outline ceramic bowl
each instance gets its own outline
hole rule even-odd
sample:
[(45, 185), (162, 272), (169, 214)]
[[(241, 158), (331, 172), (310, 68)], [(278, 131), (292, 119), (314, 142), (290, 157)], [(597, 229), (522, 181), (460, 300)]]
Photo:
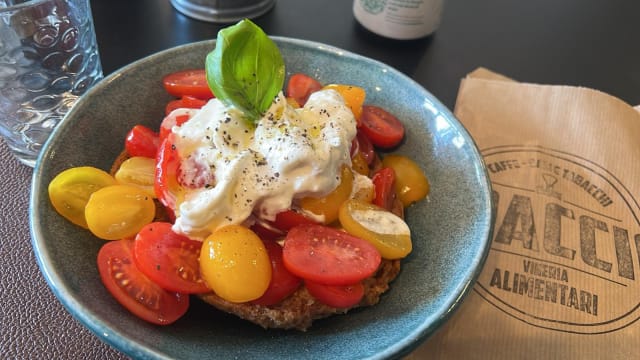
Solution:
[(395, 152), (407, 155), (416, 160), (430, 179), (431, 189), (428, 199), (410, 207), (407, 212), (407, 221), (413, 233), (413, 252), (403, 261), (401, 273), (377, 305), (317, 321), (307, 332), (267, 330), (219, 311), (194, 298), (188, 313), (174, 324), (164, 327), (149, 324), (131, 315), (111, 297), (101, 283), (95, 261), (97, 252), (104, 242), (64, 219), (55, 212), (48, 199), (47, 186), (54, 176), (67, 168), (88, 165), (108, 170), (122, 149), (125, 136), (132, 126), (138, 123), (157, 128), (163, 116), (165, 105), (170, 99), (160, 84), (163, 75), (178, 70), (204, 67), (205, 55), (215, 47), (215, 41), (198, 42), (166, 50), (133, 63), (110, 75), (84, 95), (55, 130), (39, 157), (34, 173), (30, 206), (31, 228), (34, 250), (43, 274), (56, 296), (70, 313), (105, 342), (134, 358), (307, 359), (383, 359), (400, 357), (409, 353), (431, 334), (449, 317), (472, 287), (486, 258), (493, 222), (490, 183), (480, 154), (469, 134), (447, 108), (416, 82), (387, 65), (331, 46), (300, 40), (274, 37), (285, 59), (287, 75), (298, 72), (306, 73), (325, 83), (352, 83), (367, 88), (367, 103), (383, 106), (403, 121), (406, 127), (406, 139)]

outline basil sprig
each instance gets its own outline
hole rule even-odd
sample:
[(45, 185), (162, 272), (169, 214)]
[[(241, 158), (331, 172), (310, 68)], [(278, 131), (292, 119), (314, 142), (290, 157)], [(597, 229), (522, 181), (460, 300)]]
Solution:
[(283, 87), (285, 74), (285, 65), (279, 50), (275, 43), (252, 21), (245, 19), (218, 32), (215, 49), (207, 55), (205, 65), (208, 84), (215, 96), (228, 105), (232, 105), (243, 111), (250, 121), (254, 122), (262, 116), (270, 106), (275, 97)]

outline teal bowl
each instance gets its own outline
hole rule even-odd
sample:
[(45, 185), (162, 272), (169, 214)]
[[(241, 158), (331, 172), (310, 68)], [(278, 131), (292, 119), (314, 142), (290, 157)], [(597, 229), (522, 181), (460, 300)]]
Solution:
[(48, 199), (47, 186), (54, 176), (67, 168), (88, 165), (108, 170), (122, 149), (125, 136), (132, 126), (139, 123), (156, 128), (163, 117), (164, 106), (170, 98), (161, 86), (162, 75), (178, 70), (204, 67), (205, 55), (215, 47), (215, 41), (198, 42), (166, 50), (133, 63), (113, 73), (87, 92), (72, 109), (50, 137), (36, 164), (30, 202), (30, 221), (33, 247), (42, 273), (58, 299), (75, 318), (105, 342), (133, 358), (150, 359), (197, 359), (208, 358), (231, 359), (384, 359), (401, 357), (414, 349), (448, 319), (472, 287), (486, 259), (493, 228), (493, 218), (490, 182), (481, 156), (472, 138), (450, 111), (431, 94), (413, 80), (385, 64), (333, 47), (317, 43), (274, 36), (285, 60), (287, 75), (299, 72), (309, 74), (324, 83), (353, 83), (367, 89), (367, 102), (385, 107), (403, 121), (406, 127), (406, 139), (395, 152), (409, 156), (417, 161), (429, 178), (431, 191), (427, 199), (407, 209), (407, 221), (413, 233), (413, 251), (402, 263), (401, 273), (377, 305), (317, 321), (308, 331), (267, 330), (219, 311), (195, 298), (187, 314), (175, 323), (165, 327), (151, 325), (131, 315), (110, 296), (100, 281), (95, 258), (104, 241), (65, 220), (55, 212)]

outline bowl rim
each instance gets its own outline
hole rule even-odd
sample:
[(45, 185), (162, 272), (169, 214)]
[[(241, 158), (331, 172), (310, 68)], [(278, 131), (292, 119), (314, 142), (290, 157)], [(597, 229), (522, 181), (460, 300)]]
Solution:
[[(76, 105), (88, 97), (106, 87), (114, 80), (144, 63), (163, 56), (168, 52), (177, 51), (188, 51), (192, 48), (216, 44), (215, 38), (188, 43), (167, 48), (134, 61), (114, 71), (88, 90), (69, 111), (61, 122), (54, 130), (45, 144), (37, 159), (33, 172), (29, 203), (29, 227), (33, 250), (39, 267), (49, 287), (68, 312), (102, 341), (126, 354), (147, 358), (168, 359), (165, 355), (148, 346), (138, 344), (114, 331), (97, 316), (83, 306), (81, 302), (74, 298), (61, 276), (47, 266), (51, 263), (51, 254), (41, 250), (45, 245), (41, 230), (34, 220), (38, 211), (37, 206), (44, 194), (38, 192), (39, 181), (44, 171), (44, 166), (55, 138), (81, 107)], [(492, 187), (488, 171), (478, 146), (468, 131), (452, 112), (424, 87), (408, 76), (383, 62), (337, 47), (319, 42), (280, 36), (268, 36), (278, 43), (290, 44), (305, 48), (313, 48), (349, 57), (357, 61), (364, 61), (383, 67), (396, 76), (422, 90), (425, 96), (437, 106), (439, 112), (444, 113), (469, 145), (473, 155), (478, 161), (478, 168), (484, 181), (481, 190), (486, 200), (484, 204), (487, 211), (485, 230), (482, 239), (482, 251), (476, 253), (470, 266), (473, 270), (461, 280), (460, 285), (447, 299), (446, 304), (436, 313), (425, 317), (418, 328), (411, 331), (400, 341), (367, 359), (380, 359), (397, 358), (410, 353), (424, 341), (438, 328), (452, 316), (472, 289), (478, 278), (487, 259), (494, 230), (495, 216), (492, 195)]]

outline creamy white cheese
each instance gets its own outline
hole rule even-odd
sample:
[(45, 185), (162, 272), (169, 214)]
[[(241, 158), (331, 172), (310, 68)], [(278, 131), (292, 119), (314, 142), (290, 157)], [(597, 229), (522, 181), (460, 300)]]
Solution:
[(295, 109), (289, 105), (281, 92), (264, 116), (254, 126), (244, 119), (242, 113), (234, 108), (225, 106), (220, 100), (212, 99), (185, 124), (173, 129), (175, 136), (174, 144), (181, 159), (181, 182), (187, 190), (177, 206), (174, 230), (194, 238), (204, 238), (217, 229), (226, 225), (243, 223), (253, 214), (268, 220), (274, 219), (277, 213), (291, 207), (293, 199), (308, 196), (322, 196), (333, 190), (340, 182), (340, 169), (343, 164), (350, 164), (350, 149), (352, 140), (356, 134), (355, 118), (341, 96), (335, 90), (323, 90), (312, 94), (303, 108)]

